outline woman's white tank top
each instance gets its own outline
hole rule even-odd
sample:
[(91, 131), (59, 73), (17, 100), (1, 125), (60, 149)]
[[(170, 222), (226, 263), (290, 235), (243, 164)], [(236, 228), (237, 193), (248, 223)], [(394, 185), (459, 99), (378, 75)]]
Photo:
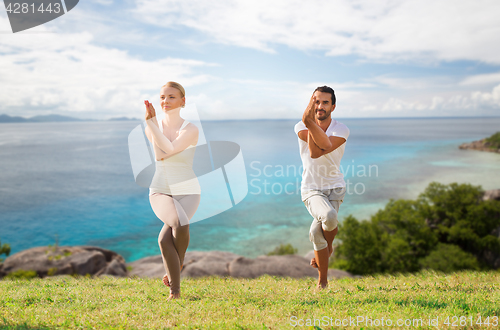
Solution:
[[(200, 186), (197, 178), (193, 170), (193, 162), (196, 146), (194, 145), (190, 145), (183, 151), (162, 160), (156, 160), (156, 169), (150, 187), (150, 195), (154, 193), (161, 193), (171, 195), (201, 194)], [(181, 131), (189, 122), (185, 120), (180, 129)], [(163, 135), (163, 122), (160, 122), (159, 128)]]

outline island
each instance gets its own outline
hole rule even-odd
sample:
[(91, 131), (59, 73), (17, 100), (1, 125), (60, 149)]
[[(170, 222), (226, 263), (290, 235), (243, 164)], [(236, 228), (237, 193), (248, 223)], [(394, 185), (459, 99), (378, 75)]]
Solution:
[(459, 149), (468, 149), (484, 151), (500, 153), (500, 132), (498, 132), (487, 138), (469, 143), (464, 143), (459, 146)]

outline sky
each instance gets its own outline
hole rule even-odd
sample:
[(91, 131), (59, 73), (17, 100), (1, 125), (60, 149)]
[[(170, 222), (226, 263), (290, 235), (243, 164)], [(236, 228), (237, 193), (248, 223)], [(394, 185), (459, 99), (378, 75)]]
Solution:
[(117, 117), (144, 118), (144, 99), (150, 100), (159, 109), (159, 90), (168, 81), (177, 81), (186, 88), (186, 102), (195, 104), (203, 120), (242, 119), (300, 119), (315, 88), (326, 84), (335, 90), (337, 103), (333, 118), (395, 117), (500, 116), (500, 0), (377, 0), (335, 0), (331, 1), (261, 0), (123, 0), (81, 0), (75, 8), (55, 20), (22, 32), (12, 33), (5, 8), (0, 5), (0, 114), (27, 117), (52, 114), (102, 120)]

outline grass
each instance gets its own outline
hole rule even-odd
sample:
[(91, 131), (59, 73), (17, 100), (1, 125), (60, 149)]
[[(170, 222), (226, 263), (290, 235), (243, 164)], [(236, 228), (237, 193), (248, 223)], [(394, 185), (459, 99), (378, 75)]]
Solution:
[[(416, 320), (410, 328), (457, 328), (465, 322), (467, 328), (499, 328), (500, 304), (500, 271), (480, 272), (466, 271), (449, 275), (425, 271), (413, 275), (381, 276), (331, 281), (329, 289), (318, 292), (314, 290), (315, 279), (295, 279), (266, 276), (255, 279), (242, 279), (211, 277), (195, 279), (183, 279), (181, 288), (182, 300), (166, 301), (169, 292), (159, 279), (121, 278), (58, 277), (45, 279), (17, 280), (0, 280), (0, 329), (162, 329), (178, 327), (184, 329), (290, 329), (296, 324), (316, 321), (316, 329), (343, 328), (383, 328), (373, 323), (384, 318), (385, 325), (391, 319), (392, 325), (384, 329), (398, 328), (397, 320)], [(479, 318), (484, 322), (489, 315), (489, 326), (475, 324)], [(439, 322), (438, 327), (428, 325), (430, 318)], [(350, 316), (352, 321), (364, 319), (361, 323), (347, 325)], [(345, 326), (335, 326), (335, 319), (346, 322)], [(454, 320), (457, 327), (452, 327)], [(449, 325), (445, 324), (447, 316)]]

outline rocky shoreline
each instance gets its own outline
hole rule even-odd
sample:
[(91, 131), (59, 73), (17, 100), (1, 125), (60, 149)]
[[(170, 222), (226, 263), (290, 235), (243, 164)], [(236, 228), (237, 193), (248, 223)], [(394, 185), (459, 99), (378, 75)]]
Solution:
[[(116, 252), (98, 247), (92, 246), (59, 246), (54, 247), (37, 247), (25, 250), (8, 257), (0, 266), (0, 279), (11, 273), (19, 271), (34, 271), (39, 278), (52, 278), (56, 276), (87, 275), (94, 277), (108, 276), (119, 277), (144, 277), (161, 279), (165, 273), (161, 255), (146, 257), (130, 263), (126, 263), (124, 258)], [(219, 251), (191, 251), (186, 253), (181, 277), (226, 276), (240, 278), (255, 278), (264, 275), (298, 278), (309, 277), (317, 278), (317, 270), (309, 265), (310, 259), (315, 256), (312, 250), (304, 256), (295, 255), (261, 256), (252, 259), (229, 252)], [(345, 271), (336, 269), (328, 269), (328, 279), (338, 279), (346, 277), (356, 278), (361, 276), (351, 274)], [(483, 200), (500, 200), (500, 189), (484, 191)]]
[[(85, 275), (89, 274), (93, 277), (109, 276), (118, 277), (144, 277), (161, 279), (165, 273), (161, 255), (146, 257), (130, 263), (126, 263), (123, 257), (116, 252), (93, 246), (63, 246), (59, 247), (36, 247), (20, 252), (8, 257), (0, 267), (0, 278), (17, 271), (35, 271), (40, 278), (51, 278), (55, 276)], [(227, 276), (239, 278), (256, 278), (263, 275), (277, 276), (298, 278), (309, 277), (317, 278), (317, 270), (308, 265), (313, 255), (312, 251), (303, 257), (298, 255), (262, 256), (253, 259), (244, 257), (233, 253), (221, 251), (193, 251), (186, 253), (183, 270), (182, 268), (181, 277)], [(330, 269), (328, 279), (339, 279), (345, 277), (358, 277), (342, 270)]]
[(493, 148), (491, 147), (491, 143), (487, 142), (487, 139), (481, 139), (483, 140), (474, 141), (470, 143), (464, 143), (459, 146), (459, 149), (466, 149), (483, 151), (500, 153), (500, 148)]

